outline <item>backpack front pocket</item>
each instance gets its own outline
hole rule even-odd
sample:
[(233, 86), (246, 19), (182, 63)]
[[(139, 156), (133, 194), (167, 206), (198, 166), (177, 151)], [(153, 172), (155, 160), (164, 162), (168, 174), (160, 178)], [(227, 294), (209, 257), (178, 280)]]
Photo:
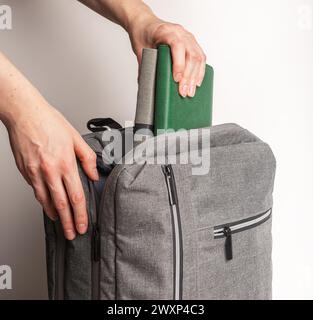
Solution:
[(271, 285), (272, 273), (271, 250), (272, 246), (271, 229), (271, 224), (272, 210), (269, 209), (260, 213), (254, 213), (247, 218), (230, 220), (220, 224), (200, 228), (197, 233), (198, 239), (198, 299), (235, 300), (266, 300), (271, 299)]
[(217, 239), (221, 238), (225, 238), (225, 254), (226, 260), (233, 260), (233, 246), (232, 235), (236, 233), (240, 232), (256, 227), (261, 224), (267, 221), (271, 217), (272, 209), (267, 210), (267, 211), (255, 216), (249, 218), (234, 222), (226, 224), (221, 225), (214, 227), (214, 238)]

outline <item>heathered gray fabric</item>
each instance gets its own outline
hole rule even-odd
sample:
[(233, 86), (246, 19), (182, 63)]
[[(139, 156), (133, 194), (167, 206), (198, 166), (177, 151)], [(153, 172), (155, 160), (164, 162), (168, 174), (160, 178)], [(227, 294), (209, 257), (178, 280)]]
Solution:
[(50, 300), (54, 299), (55, 295), (55, 286), (56, 288), (55, 280), (56, 264), (55, 266), (56, 257), (55, 259), (56, 251), (56, 238), (54, 230), (54, 226), (52, 222), (46, 217), (44, 217), (45, 231), (46, 254), (47, 273), (48, 291)]
[(135, 119), (135, 124), (140, 124), (153, 125), (154, 109), (155, 78), (157, 61), (157, 49), (144, 48), (142, 52), (142, 58), (140, 70), (138, 91), (136, 112)]
[[(104, 240), (110, 235), (114, 236), (115, 253), (114, 258), (114, 274), (106, 274), (108, 278), (115, 277), (115, 299), (172, 299), (172, 262), (172, 232), (170, 210), (165, 182), (160, 166), (148, 165), (134, 165), (120, 172), (116, 188), (114, 198), (105, 197), (103, 208), (110, 208), (113, 198), (115, 207), (113, 214), (115, 222), (113, 227), (106, 222), (112, 219), (111, 210), (104, 210), (101, 222), (101, 234)], [(107, 296), (107, 287), (102, 285), (101, 290), (103, 297)], [(102, 259), (109, 259), (103, 251)], [(155, 183), (146, 183), (153, 180)]]
[(198, 263), (198, 270), (199, 274), (198, 279), (198, 299), (231, 300), (264, 300), (271, 299), (271, 286), (272, 276), (271, 253), (271, 221), (269, 220), (264, 223), (252, 229), (251, 229), (232, 235), (234, 260), (225, 261), (224, 245), (225, 239), (213, 239), (212, 227), (198, 230), (198, 252), (199, 256)]
[[(176, 182), (183, 239), (183, 299), (271, 299), (271, 259), (271, 219), (256, 227), (232, 235), (233, 245), (233, 259), (228, 262), (225, 258), (225, 238), (214, 239), (213, 231), (215, 226), (234, 222), (260, 214), (272, 207), (272, 195), (275, 171), (275, 159), (268, 145), (246, 130), (233, 123), (212, 127), (209, 137), (206, 131), (202, 137), (203, 142), (210, 138), (210, 172), (204, 175), (192, 175), (192, 164), (172, 165)], [(173, 299), (173, 230), (167, 188), (161, 165), (143, 163), (145, 164), (119, 164), (115, 166), (106, 181), (98, 214), (101, 237), (101, 256), (99, 278), (100, 299)], [(66, 259), (65, 299), (90, 299), (92, 290), (91, 234), (89, 233), (67, 244)], [(51, 228), (46, 224), (47, 240), (47, 256), (50, 283), (49, 290), (53, 297), (53, 277), (55, 242)], [(99, 156), (103, 147), (99, 134), (91, 134), (85, 139), (95, 150)], [(81, 172), (87, 198), (90, 192), (86, 178)], [(182, 154), (189, 150), (181, 149), (172, 152)], [(153, 151), (149, 156), (153, 158), (157, 155)]]
[[(52, 299), (60, 299), (56, 295), (57, 278), (59, 274), (64, 272), (64, 283), (63, 281), (64, 290), (62, 295), (64, 299), (68, 300), (75, 299), (91, 299), (91, 287), (92, 289), (91, 278), (92, 267), (91, 260), (91, 251), (92, 235), (91, 216), (93, 209), (93, 205), (91, 202), (90, 184), (80, 165), (78, 165), (80, 175), (86, 199), (89, 219), (89, 224), (87, 233), (84, 235), (78, 236), (72, 241), (66, 241), (61, 233), (56, 235), (55, 228), (60, 226), (60, 221), (54, 222), (52, 221), (45, 215), (46, 244), (47, 250), (46, 250), (49, 298)], [(63, 266), (64, 270), (60, 270), (60, 265), (56, 262), (57, 246), (57, 237), (62, 237), (65, 243), (64, 254), (65, 254)]]

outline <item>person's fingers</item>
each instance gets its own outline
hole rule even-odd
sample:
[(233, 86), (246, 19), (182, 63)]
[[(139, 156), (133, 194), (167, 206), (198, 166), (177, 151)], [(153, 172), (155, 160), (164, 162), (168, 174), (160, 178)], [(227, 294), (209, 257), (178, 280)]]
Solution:
[(58, 215), (55, 209), (51, 199), (49, 191), (43, 180), (41, 180), (40, 183), (35, 184), (34, 186), (34, 190), (35, 196), (38, 202), (41, 204), (45, 214), (53, 221), (55, 221), (58, 219)]
[(179, 87), (179, 91), (182, 96), (185, 97), (188, 95), (191, 96), (191, 92), (192, 88), (191, 86), (194, 85), (191, 83), (192, 77), (191, 79), (194, 69), (196, 68), (196, 64), (194, 60), (193, 60), (191, 56), (187, 51), (186, 56), (186, 64), (182, 80), (180, 82)]
[(196, 83), (197, 86), (201, 86), (205, 74), (206, 64), (206, 57), (203, 51), (199, 46), (198, 44), (196, 45), (197, 51), (196, 49), (195, 57), (198, 62), (199, 66), (198, 73), (195, 77)]
[(29, 183), (33, 188), (36, 200), (41, 204), (45, 213), (50, 219), (54, 221), (58, 219), (58, 215), (53, 205), (48, 188), (47, 187), (40, 172), (37, 168), (31, 167), (32, 168), (29, 167), (27, 171), (27, 176)]
[(186, 67), (184, 72), (182, 89), (184, 94), (189, 96), (192, 97), (195, 95), (197, 82), (198, 84), (199, 82), (199, 75), (203, 61), (203, 57), (201, 51), (200, 52), (196, 46), (195, 50), (193, 46), (186, 51)]
[(185, 98), (186, 96), (187, 98), (189, 87), (189, 79), (188, 79), (184, 77), (180, 82), (179, 85), (179, 92), (181, 96)]
[(75, 238), (76, 234), (71, 210), (67, 195), (62, 181), (60, 176), (56, 176), (55, 173), (53, 175), (51, 168), (48, 167), (43, 169), (45, 173), (46, 184), (47, 184), (54, 206), (58, 213), (63, 227), (65, 237), (69, 240), (73, 240)]
[(74, 150), (77, 157), (81, 162), (83, 169), (90, 179), (95, 180), (99, 180), (99, 175), (97, 170), (97, 166), (96, 162), (97, 158), (95, 153), (83, 139), (80, 136), (75, 138), (74, 145)]
[(173, 77), (175, 81), (175, 82), (179, 82), (182, 80), (184, 72), (185, 66), (185, 54), (186, 56), (185, 47), (182, 41), (176, 40), (171, 43), (171, 50), (173, 62)]
[(200, 87), (203, 81), (205, 75), (206, 67), (206, 58), (204, 54), (203, 59), (203, 61), (200, 67), (200, 70), (198, 75), (197, 80), (196, 82), (198, 87)]
[(86, 206), (86, 202), (82, 185), (80, 178), (78, 173), (77, 166), (75, 159), (73, 159), (73, 167), (70, 171), (66, 172), (63, 176), (63, 180), (66, 190), (69, 199), (71, 204), (72, 210), (74, 217), (76, 229), (80, 234), (84, 234), (87, 230), (88, 223), (88, 219)]
[(54, 221), (58, 220), (58, 214), (54, 206), (51, 198), (49, 192), (48, 193), (49, 200), (42, 205), (44, 212), (52, 221)]
[(190, 79), (188, 91), (188, 95), (189, 97), (193, 97), (194, 96), (196, 92), (198, 76), (199, 74), (201, 65), (197, 59), (193, 59), (193, 65), (190, 76)]

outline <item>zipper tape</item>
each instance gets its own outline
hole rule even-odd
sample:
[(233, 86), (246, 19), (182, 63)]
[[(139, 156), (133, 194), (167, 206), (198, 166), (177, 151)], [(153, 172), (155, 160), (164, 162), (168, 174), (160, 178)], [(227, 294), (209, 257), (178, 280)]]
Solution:
[(172, 219), (173, 239), (173, 250), (174, 254), (173, 258), (174, 262), (173, 270), (174, 276), (174, 292), (173, 296), (174, 300), (182, 300), (183, 274), (183, 255), (182, 232), (178, 199), (176, 185), (173, 170), (171, 165), (163, 165), (162, 170), (165, 176), (167, 189), (168, 190), (169, 202), (171, 210)]
[(214, 238), (220, 238), (225, 237), (224, 230), (225, 227), (229, 227), (231, 231), (232, 234), (239, 232), (258, 226), (258, 225), (263, 223), (270, 218), (272, 211), (272, 207), (268, 210), (258, 215), (249, 218), (234, 222), (226, 224), (221, 225), (214, 227)]
[(265, 212), (255, 216), (235, 222), (218, 226), (214, 228), (214, 239), (225, 237), (225, 254), (226, 260), (233, 260), (233, 253), (232, 234), (244, 231), (249, 229), (254, 228), (268, 220), (271, 217), (272, 209), (270, 209)]

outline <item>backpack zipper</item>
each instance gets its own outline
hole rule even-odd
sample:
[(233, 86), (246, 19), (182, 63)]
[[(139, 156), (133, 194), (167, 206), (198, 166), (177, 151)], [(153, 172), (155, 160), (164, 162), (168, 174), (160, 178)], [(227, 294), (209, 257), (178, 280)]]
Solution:
[(64, 283), (65, 261), (66, 241), (60, 221), (58, 221), (54, 223), (54, 228), (56, 236), (56, 242), (55, 265), (55, 285), (54, 300), (64, 300)]
[(174, 260), (173, 269), (174, 278), (173, 289), (173, 300), (181, 300), (182, 296), (183, 264), (183, 254), (182, 231), (177, 192), (175, 180), (173, 170), (171, 165), (163, 165), (162, 170), (165, 176), (168, 193), (169, 198), (169, 202), (171, 210), (171, 215), (173, 235), (173, 262)]
[(92, 228), (91, 256), (92, 266), (91, 274), (92, 290), (91, 295), (92, 293), (92, 300), (99, 300), (99, 283), (100, 261), (100, 235), (98, 221), (98, 213), (99, 209), (97, 205), (97, 196), (94, 184), (90, 182), (91, 197), (90, 201), (90, 212)]
[(225, 238), (225, 252), (226, 260), (233, 260), (233, 253), (232, 234), (244, 231), (255, 227), (265, 222), (271, 217), (272, 209), (270, 209), (258, 215), (245, 219), (231, 223), (227, 224), (221, 225), (214, 227), (214, 239), (221, 238)]

